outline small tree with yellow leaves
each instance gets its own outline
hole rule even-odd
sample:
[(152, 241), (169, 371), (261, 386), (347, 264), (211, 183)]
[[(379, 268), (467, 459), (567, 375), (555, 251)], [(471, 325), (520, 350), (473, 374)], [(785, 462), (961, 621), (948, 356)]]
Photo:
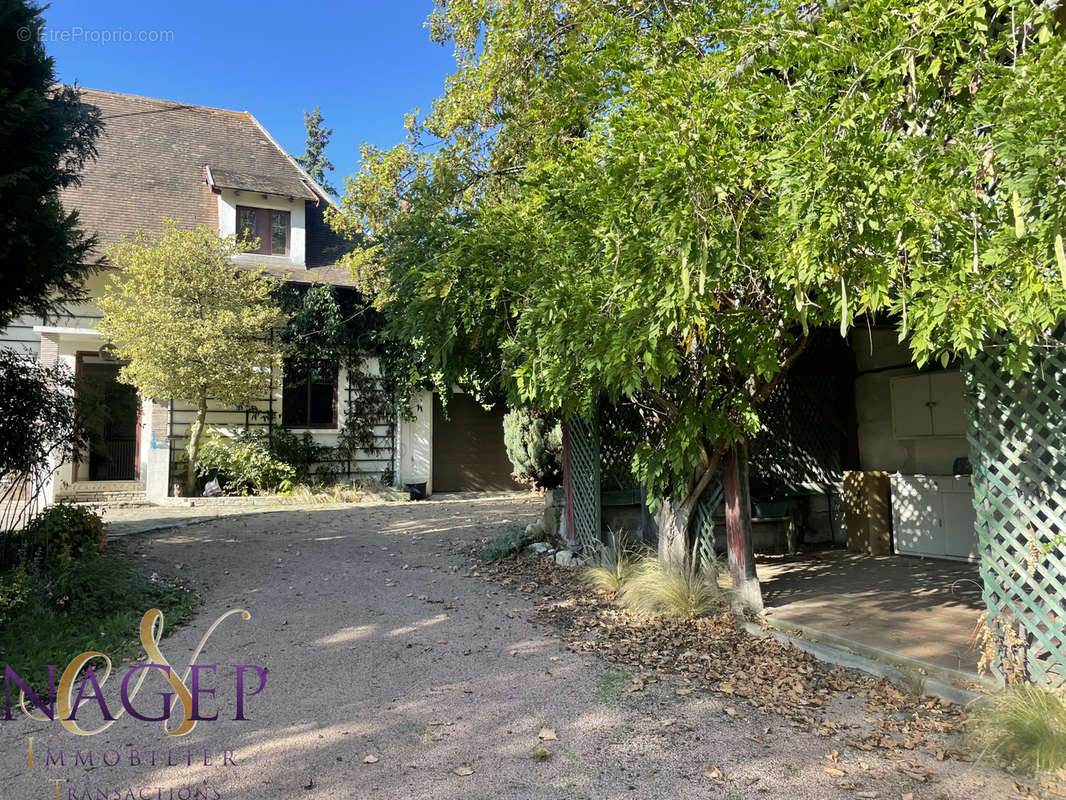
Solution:
[(196, 415), (187, 437), (187, 461), (184, 488), (187, 495), (195, 491), (197, 457), (206, 419), (209, 397), (233, 406), (250, 406), (268, 392), (271, 372), (280, 365), (280, 350), (270, 332), (283, 321), (283, 314), (272, 295), (273, 284), (259, 270), (236, 266), (231, 258), (242, 251), (244, 243), (230, 237), (221, 237), (204, 225), (194, 230), (179, 229), (173, 221), (165, 221), (162, 233), (137, 232), (133, 237), (109, 248), (108, 257), (118, 268), (99, 303), (104, 316), (97, 327), (112, 339), (124, 364), (118, 377), (152, 399), (186, 401), (195, 405)]

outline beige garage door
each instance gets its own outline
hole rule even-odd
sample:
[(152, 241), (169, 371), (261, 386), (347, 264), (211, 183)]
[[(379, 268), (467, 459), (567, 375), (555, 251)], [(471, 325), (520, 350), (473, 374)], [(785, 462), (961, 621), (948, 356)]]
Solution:
[(448, 402), (448, 415), (446, 419), (438, 394), (434, 394), (433, 431), (433, 492), (482, 491), (498, 491), (524, 488), (511, 478), (512, 467), (507, 457), (504, 444), (502, 422), (505, 409), (502, 405), (487, 411), (467, 394), (454, 394)]

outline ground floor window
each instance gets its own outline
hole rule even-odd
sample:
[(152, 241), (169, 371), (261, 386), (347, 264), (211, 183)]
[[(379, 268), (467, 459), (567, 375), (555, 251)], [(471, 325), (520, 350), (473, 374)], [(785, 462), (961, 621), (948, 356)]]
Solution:
[(338, 369), (336, 365), (329, 364), (307, 365), (286, 361), (283, 380), (283, 407), (282, 420), (284, 425), (292, 427), (321, 428), (335, 428), (337, 424), (337, 403)]

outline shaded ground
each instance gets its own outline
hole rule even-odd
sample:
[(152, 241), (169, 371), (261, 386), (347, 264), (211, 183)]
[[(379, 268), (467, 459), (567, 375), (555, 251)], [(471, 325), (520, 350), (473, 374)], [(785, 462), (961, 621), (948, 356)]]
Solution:
[(979, 654), (971, 644), (983, 607), (978, 565), (902, 556), (875, 556), (855, 554), (842, 550), (829, 550), (796, 556), (766, 557), (759, 559), (758, 570), (768, 613), (777, 618), (836, 634), (878, 648), (948, 668), (976, 674)]
[[(123, 718), (102, 735), (82, 737), (22, 718), (0, 724), (0, 795), (17, 800), (55, 797), (55, 780), (70, 779), (58, 796), (97, 799), (97, 788), (124, 793), (174, 788), (173, 797), (252, 798), (707, 798), (921, 798), (1010, 797), (1012, 784), (991, 769), (915, 753), (913, 766), (877, 751), (855, 751), (842, 733), (826, 737), (794, 727), (788, 717), (762, 713), (740, 699), (681, 689), (664, 676), (649, 675), (570, 649), (553, 628), (533, 621), (549, 592), (485, 574), (457, 551), (473, 540), (534, 519), (539, 500), (430, 502), (233, 517), (124, 541), (148, 571), (187, 578), (203, 592), (204, 603), (194, 621), (160, 646), (175, 666), (187, 658), (211, 622), (230, 608), (246, 608), (251, 620), (227, 619), (210, 638), (199, 664), (263, 664), (269, 671), (264, 694), (247, 699), (247, 722), (234, 721), (233, 669), (224, 666), (203, 682), (218, 695), (204, 698), (205, 715), (220, 707), (220, 720), (200, 723), (188, 737), (165, 737), (158, 725)], [(863, 696), (839, 694), (818, 714), (858, 724), (876, 718)], [(156, 692), (167, 688), (153, 675), (139, 704), (143, 713), (159, 713)], [(74, 749), (97, 753), (93, 769), (72, 766)], [(66, 751), (65, 767), (48, 766), (42, 757), (48, 749)], [(27, 769), (27, 737), (35, 737), (36, 767)], [(105, 766), (101, 753), (118, 749), (119, 765)], [(224, 750), (234, 750), (237, 765), (222, 766)], [(138, 750), (141, 766), (130, 767), (130, 748)], [(551, 752), (545, 761), (531, 756), (541, 746)], [(177, 766), (162, 766), (168, 747)], [(203, 767), (203, 749), (211, 751), (212, 765)], [(104, 694), (118, 696), (114, 677)], [(158, 766), (146, 765), (154, 748)], [(635, 675), (643, 689), (631, 693)]]

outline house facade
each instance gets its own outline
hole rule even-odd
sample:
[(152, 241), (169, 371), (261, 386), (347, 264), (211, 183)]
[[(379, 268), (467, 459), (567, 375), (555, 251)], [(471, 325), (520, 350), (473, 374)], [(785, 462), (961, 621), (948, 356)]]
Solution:
[[(296, 285), (330, 284), (340, 293), (356, 292), (348, 271), (336, 264), (346, 248), (324, 220), (331, 199), (251, 114), (89, 89), (82, 90), (81, 102), (97, 107), (104, 127), (97, 145), (99, 157), (85, 167), (80, 185), (63, 194), (64, 205), (79, 212), (83, 230), (97, 235), (100, 251), (139, 230), (158, 231), (166, 218), (187, 229), (206, 224), (223, 236), (238, 234), (259, 237), (259, 250), (235, 257), (235, 263), (262, 267), (267, 276)], [(58, 468), (50, 485), (35, 488), (44, 503), (63, 498), (89, 500), (145, 499), (156, 502), (174, 493), (187, 431), (195, 414), (191, 404), (140, 397), (134, 388), (116, 381), (120, 366), (106, 337), (95, 329), (101, 315), (96, 300), (115, 273), (106, 266), (87, 279), (88, 301), (69, 305), (61, 319), (20, 318), (0, 333), (0, 346), (30, 351), (46, 363), (62, 362), (77, 374), (77, 387), (98, 415), (94, 442)], [(373, 361), (296, 375), (274, 374), (269, 393), (252, 408), (230, 408), (212, 400), (208, 408), (208, 427), (230, 429), (280, 425), (299, 435), (308, 432), (317, 444), (335, 449), (348, 408), (369, 385), (348, 372), (355, 369), (372, 378), (379, 367)], [(330, 470), (340, 481), (381, 479), (399, 484), (424, 484), (432, 491), (434, 464), (434, 397), (428, 392), (416, 397), (411, 413), (376, 421), (374, 446), (330, 463)], [(437, 425), (437, 437), (461, 424), (448, 418)], [(477, 449), (463, 458), (472, 469), (484, 461)], [(486, 450), (502, 452), (502, 431), (498, 431)], [(485, 423), (484, 409), (474, 421)]]

